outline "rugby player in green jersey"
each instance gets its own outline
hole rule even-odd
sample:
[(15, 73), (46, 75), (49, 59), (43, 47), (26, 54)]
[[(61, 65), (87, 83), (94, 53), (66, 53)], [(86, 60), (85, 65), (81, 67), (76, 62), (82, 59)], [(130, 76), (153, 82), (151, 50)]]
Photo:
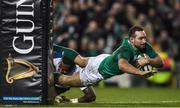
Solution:
[[(63, 50), (64, 56), (65, 56), (71, 60), (76, 64), (83, 68), (82, 71), (78, 72), (78, 73), (71, 76), (62, 75), (58, 76), (55, 76), (55, 80), (57, 80), (60, 84), (68, 86), (85, 86), (92, 85), (100, 81), (111, 77), (116, 75), (120, 75), (124, 73), (134, 74), (134, 75), (146, 77), (152, 76), (154, 74), (153, 70), (148, 71), (144, 71), (140, 70), (140, 67), (145, 66), (143, 65), (149, 64), (154, 67), (158, 68), (164, 66), (160, 57), (146, 40), (146, 34), (141, 26), (134, 26), (129, 30), (128, 34), (129, 38), (125, 38), (119, 47), (111, 54), (101, 54), (97, 56), (93, 57), (83, 57), (75, 51), (71, 49), (63, 47), (57, 45), (53, 45), (54, 50), (58, 52), (62, 52)], [(141, 54), (145, 54), (148, 56), (144, 57), (137, 57)]]

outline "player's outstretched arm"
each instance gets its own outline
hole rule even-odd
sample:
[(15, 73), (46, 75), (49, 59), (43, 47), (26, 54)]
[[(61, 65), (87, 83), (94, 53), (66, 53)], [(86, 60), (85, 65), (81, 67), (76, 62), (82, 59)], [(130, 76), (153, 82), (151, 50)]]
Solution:
[(126, 59), (120, 58), (118, 62), (119, 68), (120, 70), (126, 73), (132, 74), (140, 76), (149, 77), (153, 75), (155, 73), (152, 71), (147, 71), (145, 72), (141, 71), (137, 68), (130, 64), (129, 63)]

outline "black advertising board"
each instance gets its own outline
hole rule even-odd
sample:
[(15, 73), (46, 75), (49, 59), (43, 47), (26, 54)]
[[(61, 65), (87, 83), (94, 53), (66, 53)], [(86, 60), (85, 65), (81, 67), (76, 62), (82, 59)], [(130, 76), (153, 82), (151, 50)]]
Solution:
[(4, 104), (45, 104), (52, 103), (53, 99), (53, 78), (51, 74), (54, 68), (51, 62), (51, 55), (52, 51), (51, 42), (51, 25), (52, 16), (50, 16), (51, 10), (51, 0), (1, 0), (0, 7), (0, 19), (1, 23), (0, 28), (0, 63), (1, 61), (0, 68), (0, 89), (1, 103)]

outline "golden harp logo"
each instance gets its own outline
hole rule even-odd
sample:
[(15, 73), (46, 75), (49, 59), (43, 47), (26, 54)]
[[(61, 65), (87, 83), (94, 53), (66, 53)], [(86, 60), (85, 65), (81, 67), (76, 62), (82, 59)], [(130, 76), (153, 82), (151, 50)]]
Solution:
[(10, 84), (14, 82), (16, 80), (27, 78), (31, 77), (38, 73), (39, 72), (40, 72), (38, 67), (35, 66), (31, 63), (23, 59), (16, 59), (11, 57), (11, 55), (8, 55), (10, 56), (6, 59), (8, 67), (7, 69), (6, 78), (6, 82)]

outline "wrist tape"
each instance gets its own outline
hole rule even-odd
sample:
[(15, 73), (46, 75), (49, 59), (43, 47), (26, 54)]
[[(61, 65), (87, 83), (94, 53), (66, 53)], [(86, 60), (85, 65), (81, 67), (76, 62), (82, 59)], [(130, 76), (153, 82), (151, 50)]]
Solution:
[(78, 103), (78, 98), (73, 98), (75, 99), (70, 99), (70, 102), (73, 103)]

